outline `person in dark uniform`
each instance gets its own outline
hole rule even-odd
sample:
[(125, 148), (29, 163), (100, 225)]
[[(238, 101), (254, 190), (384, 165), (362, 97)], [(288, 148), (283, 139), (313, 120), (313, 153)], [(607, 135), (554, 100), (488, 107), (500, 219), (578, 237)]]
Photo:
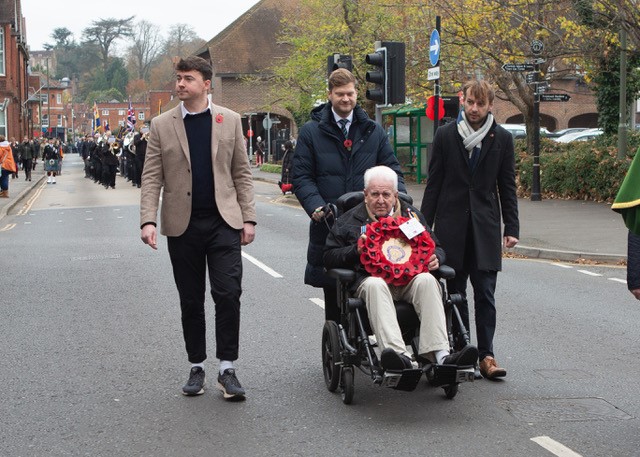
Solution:
[(136, 168), (135, 167), (136, 175), (135, 182), (138, 188), (142, 187), (141, 186), (141, 179), (144, 167), (144, 161), (145, 161), (149, 132), (149, 128), (145, 126), (138, 132), (134, 138), (134, 143), (136, 152), (135, 156)]

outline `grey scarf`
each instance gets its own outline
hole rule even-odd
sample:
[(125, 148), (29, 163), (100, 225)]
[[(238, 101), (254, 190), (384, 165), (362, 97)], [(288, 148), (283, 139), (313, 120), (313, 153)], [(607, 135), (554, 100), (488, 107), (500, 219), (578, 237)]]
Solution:
[(492, 114), (489, 113), (485, 122), (478, 130), (474, 130), (468, 123), (464, 111), (460, 111), (457, 121), (457, 128), (458, 132), (462, 138), (465, 149), (469, 152), (470, 156), (476, 145), (480, 150), (482, 146), (482, 141), (490, 129), (493, 124), (494, 119)]

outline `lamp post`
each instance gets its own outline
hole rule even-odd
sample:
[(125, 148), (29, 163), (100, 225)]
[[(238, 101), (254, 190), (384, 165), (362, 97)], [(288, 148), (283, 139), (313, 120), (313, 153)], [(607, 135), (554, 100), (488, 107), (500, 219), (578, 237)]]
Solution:
[(48, 119), (47, 126), (48, 134), (51, 128), (50, 106), (51, 101), (50, 97), (50, 93), (49, 72), (49, 60), (47, 57), (46, 61), (47, 77), (47, 113)]

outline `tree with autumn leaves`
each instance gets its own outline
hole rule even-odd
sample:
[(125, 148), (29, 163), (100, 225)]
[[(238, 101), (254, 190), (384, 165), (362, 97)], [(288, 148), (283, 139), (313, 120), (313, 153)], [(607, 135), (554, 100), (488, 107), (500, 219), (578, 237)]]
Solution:
[(373, 0), (302, 0), (298, 8), (286, 14), (280, 39), (291, 47), (291, 57), (273, 68), (277, 90), (273, 97), (292, 111), (298, 122), (304, 119), (313, 103), (326, 98), (326, 58), (336, 52), (353, 56), (354, 73), (360, 84), (360, 102), (366, 105), (364, 94), (366, 65), (363, 56), (373, 51), (373, 41), (403, 41), (406, 45), (407, 64), (406, 68), (407, 100), (413, 103), (423, 103), (429, 95), (433, 95), (433, 82), (427, 79), (429, 64), (429, 35), (435, 24), (436, 13), (441, 16), (442, 57), (440, 82), (444, 93), (456, 93), (464, 81), (475, 76), (491, 80), (497, 89), (497, 96), (512, 103), (521, 112), (530, 132), (533, 127), (534, 88), (526, 83), (524, 73), (503, 71), (502, 64), (532, 61), (531, 42), (535, 39), (544, 42), (540, 76), (549, 82), (552, 92), (555, 80), (573, 75), (589, 78), (585, 71), (598, 69), (595, 63), (602, 52), (603, 36), (610, 37), (615, 32), (607, 28), (595, 28), (584, 22), (577, 5), (589, 0), (433, 0), (427, 3), (414, 0), (397, 0), (392, 3)]

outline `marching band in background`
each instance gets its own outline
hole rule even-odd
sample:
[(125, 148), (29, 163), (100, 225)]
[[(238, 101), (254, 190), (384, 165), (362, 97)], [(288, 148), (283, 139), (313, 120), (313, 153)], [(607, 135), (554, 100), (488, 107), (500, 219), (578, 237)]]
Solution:
[(85, 178), (93, 179), (93, 181), (102, 185), (107, 189), (115, 189), (117, 171), (135, 187), (140, 187), (149, 130), (148, 126), (143, 126), (138, 132), (132, 131), (127, 132), (123, 138), (113, 136), (111, 131), (107, 130), (103, 134), (97, 133), (93, 137), (89, 134), (78, 144), (78, 151), (85, 163)]

